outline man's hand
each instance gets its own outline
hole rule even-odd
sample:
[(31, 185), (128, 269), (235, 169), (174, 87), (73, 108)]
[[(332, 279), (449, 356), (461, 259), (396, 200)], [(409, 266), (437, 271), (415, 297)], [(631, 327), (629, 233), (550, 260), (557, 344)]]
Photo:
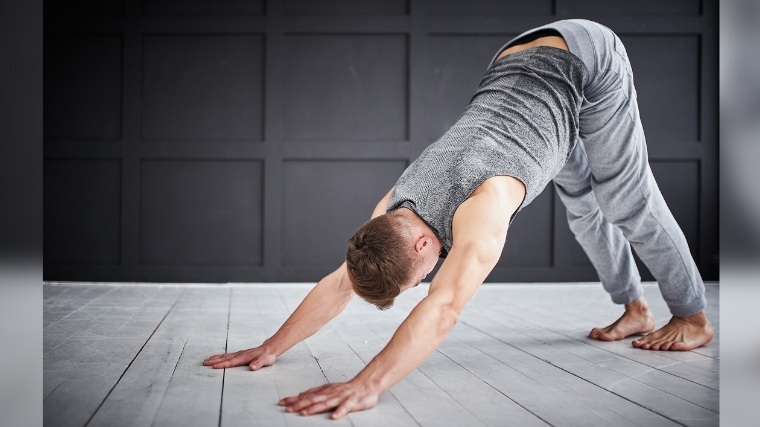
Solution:
[(236, 352), (217, 355), (212, 356), (204, 360), (203, 365), (210, 366), (215, 369), (219, 369), (245, 365), (249, 366), (250, 370), (257, 370), (263, 367), (272, 365), (275, 361), (277, 355), (264, 346), (253, 348)]
[(378, 393), (355, 379), (350, 382), (327, 384), (311, 389), (296, 396), (284, 398), (277, 403), (281, 406), (285, 406), (285, 412), (298, 412), (302, 415), (311, 415), (337, 408), (331, 416), (333, 420), (341, 418), (350, 412), (365, 410), (375, 407), (378, 402)]

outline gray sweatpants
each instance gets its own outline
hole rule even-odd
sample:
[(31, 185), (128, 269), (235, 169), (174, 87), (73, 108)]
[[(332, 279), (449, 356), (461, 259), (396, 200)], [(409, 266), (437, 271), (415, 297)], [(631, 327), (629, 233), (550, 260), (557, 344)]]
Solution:
[(663, 296), (674, 316), (689, 316), (703, 310), (706, 305), (703, 282), (689, 250), (685, 237), (666, 204), (650, 169), (645, 138), (639, 114), (631, 67), (623, 44), (611, 30), (597, 23), (585, 20), (567, 20), (557, 22), (526, 32), (504, 46), (499, 53), (518, 39), (540, 29), (554, 29), (563, 36), (571, 52), (584, 61), (589, 73), (580, 112), (579, 141), (565, 166), (554, 179), (554, 184), (566, 208), (570, 228), (593, 264), (605, 289), (615, 303), (624, 304), (637, 300), (642, 294), (642, 288), (631, 250), (631, 245), (657, 280)]

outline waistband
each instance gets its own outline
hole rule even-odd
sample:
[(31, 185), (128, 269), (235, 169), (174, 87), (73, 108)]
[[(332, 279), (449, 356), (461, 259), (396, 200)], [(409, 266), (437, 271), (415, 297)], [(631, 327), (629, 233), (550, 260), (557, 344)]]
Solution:
[(613, 32), (608, 28), (598, 23), (592, 21), (580, 19), (569, 19), (555, 22), (529, 30), (519, 35), (508, 42), (498, 50), (489, 63), (489, 67), (493, 64), (497, 56), (504, 50), (514, 45), (522, 39), (531, 37), (535, 33), (550, 30), (557, 31), (562, 36), (569, 48), (569, 52), (576, 56), (583, 62), (587, 69), (589, 76), (589, 81), (592, 81), (596, 75), (597, 69), (596, 46), (604, 44), (599, 42), (608, 40), (615, 37)]

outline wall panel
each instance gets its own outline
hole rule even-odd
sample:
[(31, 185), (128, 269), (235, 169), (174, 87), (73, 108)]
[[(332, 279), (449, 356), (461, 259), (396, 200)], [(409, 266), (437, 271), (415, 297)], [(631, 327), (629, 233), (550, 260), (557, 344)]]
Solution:
[(499, 267), (553, 267), (553, 242), (554, 238), (553, 227), (553, 184), (550, 183), (548, 187), (516, 216), (509, 229), (506, 243), (498, 264)]
[(554, 0), (534, 0), (530, 1), (518, 0), (472, 0), (468, 1), (448, 0), (428, 0), (428, 10), (431, 15), (513, 15), (551, 15), (554, 11)]
[(285, 107), (285, 135), (287, 139), (308, 140), (404, 140), (408, 138), (408, 38), (403, 35), (302, 35), (285, 36), (286, 53), (284, 74), (286, 85), (283, 92)]
[(61, 159), (49, 158), (44, 161), (43, 187), (44, 207), (43, 225), (44, 239), (44, 261), (46, 265), (78, 265), (83, 267), (89, 265), (116, 265), (120, 264), (121, 200), (121, 165), (119, 159)]
[(283, 170), (283, 203), (282, 220), (283, 264), (290, 267), (340, 265), (345, 257), (346, 242), (358, 227), (369, 220), (376, 205), (393, 186), (406, 167), (406, 161), (393, 160), (383, 161), (372, 160), (368, 161), (351, 160), (327, 161), (290, 160), (285, 162)]
[(701, 0), (617, 0), (613, 2), (606, 0), (564, 0), (567, 6), (577, 13), (583, 15), (603, 15), (649, 16), (652, 17), (658, 16), (699, 15), (701, 12)]
[(63, 139), (76, 140), (117, 140), (121, 138), (122, 127), (122, 36), (110, 34), (52, 34), (44, 36), (44, 97), (43, 108), (44, 120), (43, 131), (45, 140)]
[(517, 34), (483, 35), (453, 35), (435, 34), (428, 37), (429, 67), (426, 71), (428, 84), (426, 95), (427, 137), (432, 141), (438, 138), (452, 126), (467, 106), (476, 90), (485, 71), (496, 50)]
[(205, 16), (228, 15), (262, 15), (264, 12), (265, 0), (143, 0), (143, 13), (146, 15), (190, 15)]
[(408, 0), (327, 0), (322, 1), (302, 0), (285, 0), (285, 11), (287, 15), (340, 15), (403, 15), (407, 13), (408, 7)]
[(143, 37), (142, 54), (142, 139), (175, 139), (260, 140), (263, 136), (263, 37), (258, 35), (147, 35)]
[(124, 0), (69, 0), (67, 1), (43, 0), (43, 12), (45, 16), (115, 16), (122, 15), (124, 10)]
[(262, 184), (263, 166), (261, 161), (225, 160), (145, 160), (141, 162), (140, 199), (140, 265), (229, 266), (256, 266), (262, 264)]
[(649, 145), (659, 145), (677, 142), (694, 142), (700, 139), (700, 44), (698, 35), (655, 35), (651, 36), (637, 35), (622, 35), (621, 39), (625, 46), (631, 63), (637, 90), (640, 113)]

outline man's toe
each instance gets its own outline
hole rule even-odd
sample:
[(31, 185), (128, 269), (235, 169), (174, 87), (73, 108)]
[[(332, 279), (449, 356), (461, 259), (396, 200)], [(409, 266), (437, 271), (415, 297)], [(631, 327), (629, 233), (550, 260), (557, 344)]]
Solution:
[(599, 339), (605, 341), (614, 341), (615, 339), (615, 337), (609, 333), (605, 332), (600, 332), (598, 336)]

